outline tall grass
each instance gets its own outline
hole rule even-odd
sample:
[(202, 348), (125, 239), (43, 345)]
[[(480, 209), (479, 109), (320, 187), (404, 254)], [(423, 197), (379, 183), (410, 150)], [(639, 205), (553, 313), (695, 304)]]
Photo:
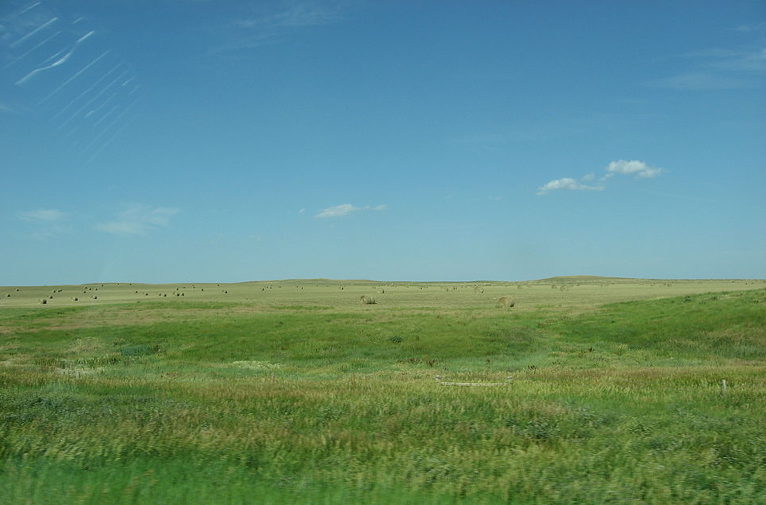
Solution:
[[(87, 315), (91, 308), (5, 308), (0, 311), (0, 474), (0, 502), (36, 504), (287, 503), (584, 503), (753, 504), (766, 502), (766, 362), (766, 290), (695, 295), (606, 305), (592, 311), (542, 310), (512, 312), (468, 307), (403, 311), (391, 301), (355, 310), (332, 304), (338, 287), (329, 283), (324, 304), (252, 311), (243, 303), (205, 305), (201, 301), (102, 306), (94, 319)], [(434, 381), (436, 374), (455, 381), (502, 383), (509, 374), (513, 381), (504, 386), (452, 387)]]

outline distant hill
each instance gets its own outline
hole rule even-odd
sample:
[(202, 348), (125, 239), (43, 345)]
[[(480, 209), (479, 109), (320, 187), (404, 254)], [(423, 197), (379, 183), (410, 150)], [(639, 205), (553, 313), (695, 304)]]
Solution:
[(586, 275), (573, 275), (571, 276), (557, 276), (541, 279), (541, 281), (566, 282), (579, 281), (596, 281), (619, 280), (633, 280), (633, 278), (615, 277), (604, 276)]

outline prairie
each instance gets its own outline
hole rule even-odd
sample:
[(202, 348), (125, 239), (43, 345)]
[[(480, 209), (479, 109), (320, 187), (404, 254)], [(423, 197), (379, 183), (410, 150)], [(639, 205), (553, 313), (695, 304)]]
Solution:
[[(0, 502), (19, 504), (292, 504), (299, 503), (654, 504), (766, 504), (766, 280), (648, 280), (589, 277), (559, 277), (537, 281), (442, 283), (306, 280), (148, 285), (137, 283), (0, 287)], [(376, 303), (359, 303), (364, 295)]]

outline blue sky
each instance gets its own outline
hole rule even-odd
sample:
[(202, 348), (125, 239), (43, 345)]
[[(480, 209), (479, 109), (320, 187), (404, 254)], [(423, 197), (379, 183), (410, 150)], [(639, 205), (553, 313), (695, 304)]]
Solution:
[(580, 2), (334, 1), (217, 2), (197, 0), (6, 0), (0, 8), (0, 284), (46, 284), (109, 281), (141, 282), (224, 281), (313, 277), (421, 280), (516, 280), (578, 274), (663, 278), (766, 278), (766, 4), (761, 1)]

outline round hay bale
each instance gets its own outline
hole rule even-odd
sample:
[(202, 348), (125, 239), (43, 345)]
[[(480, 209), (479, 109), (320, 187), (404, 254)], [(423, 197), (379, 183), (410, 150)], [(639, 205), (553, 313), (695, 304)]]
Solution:
[(496, 305), (497, 306), (501, 308), (511, 308), (515, 306), (515, 302), (511, 297), (507, 296), (503, 296), (503, 297), (498, 298)]

